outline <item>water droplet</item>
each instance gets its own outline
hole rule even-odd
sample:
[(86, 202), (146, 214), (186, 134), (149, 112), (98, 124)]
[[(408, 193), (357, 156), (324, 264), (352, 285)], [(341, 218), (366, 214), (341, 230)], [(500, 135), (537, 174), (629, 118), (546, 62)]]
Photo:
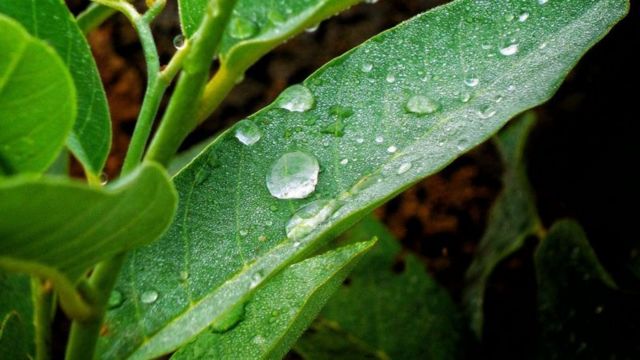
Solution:
[(509, 14), (505, 16), (505, 20), (508, 22), (509, 22), (513, 21), (515, 17), (514, 16), (513, 14)]
[(180, 271), (179, 276), (180, 280), (183, 281), (183, 282), (188, 280), (190, 275), (189, 272), (185, 271)]
[(511, 56), (517, 53), (519, 49), (519, 47), (517, 43), (513, 43), (515, 44), (511, 44), (505, 47), (500, 49), (500, 53), (505, 56)]
[(278, 206), (276, 205), (271, 205), (270, 208), (271, 211), (274, 212), (278, 210)]
[(373, 69), (373, 65), (369, 63), (365, 63), (361, 65), (361, 71), (363, 72), (368, 73)]
[(360, 144), (364, 143), (364, 139), (362, 138), (357, 138), (356, 141), (356, 143)]
[(386, 81), (389, 83), (394, 83), (396, 80), (395, 76), (392, 74), (388, 74), (386, 78)]
[(547, 42), (545, 42), (541, 43), (538, 47), (539, 49), (543, 49), (547, 47)]
[(407, 171), (411, 169), (412, 165), (410, 162), (406, 162), (406, 163), (401, 164), (397, 171), (397, 173), (398, 175), (406, 173)]
[(305, 32), (309, 33), (313, 33), (317, 31), (319, 28), (320, 24), (319, 23), (315, 25), (306, 29), (305, 28)]
[(108, 307), (109, 309), (113, 309), (118, 307), (123, 303), (124, 299), (124, 297), (121, 292), (117, 290), (113, 290), (110, 294), (108, 301)]
[(529, 13), (528, 12), (524, 12), (518, 16), (518, 20), (521, 22), (525, 22), (529, 17)]
[(474, 77), (468, 77), (464, 79), (464, 81), (465, 85), (471, 87), (476, 87), (479, 83), (480, 82), (478, 78)]
[(281, 199), (301, 199), (306, 197), (314, 191), (318, 180), (319, 166), (317, 159), (311, 155), (297, 150), (296, 152), (286, 153), (273, 164), (270, 171), (267, 176), (267, 186), (271, 194), (275, 197)]
[(178, 50), (183, 48), (185, 44), (185, 39), (183, 35), (181, 34), (177, 35), (173, 38), (173, 44), (176, 49), (178, 49)]
[(410, 98), (406, 104), (405, 108), (408, 112), (420, 115), (430, 114), (438, 110), (439, 106), (436, 102), (425, 96), (419, 95), (415, 95)]
[(262, 275), (258, 272), (252, 275), (249, 287), (252, 289), (258, 286), (262, 280)]
[(258, 241), (263, 242), (267, 240), (267, 237), (265, 235), (261, 235), (258, 237)]
[(248, 235), (248, 230), (244, 229), (242, 229), (239, 231), (239, 235), (242, 237), (244, 237)]
[(477, 111), (478, 116), (482, 119), (487, 119), (495, 115), (496, 114), (496, 110), (492, 107), (489, 105), (484, 105)]
[(241, 40), (249, 38), (255, 35), (259, 31), (258, 25), (254, 22), (248, 19), (241, 17), (233, 17), (230, 23), (229, 35), (235, 38)]
[(458, 141), (457, 148), (460, 151), (462, 151), (466, 149), (468, 145), (468, 141), (467, 140), (463, 138)]
[(466, 92), (463, 92), (460, 97), (460, 100), (464, 103), (468, 102), (470, 100), (471, 96), (471, 94)]
[(296, 211), (296, 212), (287, 223), (286, 228), (287, 237), (292, 240), (296, 240), (302, 238), (310, 233), (331, 216), (335, 210), (337, 202), (334, 200), (316, 200), (305, 205)]
[(384, 138), (382, 136), (378, 136), (375, 138), (375, 142), (378, 143), (382, 143), (384, 142)]
[(365, 0), (363, 1), (367, 4), (375, 4), (379, 1), (377, 0)]
[(99, 178), (100, 184), (101, 186), (105, 186), (107, 185), (109, 181), (109, 177), (107, 173), (103, 172), (100, 176)]
[(266, 339), (262, 336), (260, 335), (256, 335), (252, 340), (253, 343), (257, 345), (261, 345), (266, 343)]
[(494, 101), (497, 103), (499, 103), (504, 99), (502, 95), (497, 95), (494, 97)]
[(389, 146), (387, 149), (387, 152), (391, 153), (395, 153), (397, 151), (397, 147), (392, 145), (393, 146)]
[(209, 177), (211, 173), (211, 171), (208, 166), (203, 166), (196, 173), (194, 181), (196, 185), (200, 185), (204, 183)]
[(313, 95), (309, 89), (302, 85), (297, 84), (289, 87), (282, 93), (278, 99), (278, 106), (283, 109), (293, 112), (304, 112), (312, 108), (315, 104), (315, 100)]
[(543, 5), (547, 3), (549, 1), (547, 0), (538, 0), (538, 4)]
[(251, 120), (245, 119), (237, 123), (235, 127), (235, 136), (242, 144), (247, 145), (252, 145), (256, 143), (260, 140), (262, 136), (262, 132), (260, 128)]
[(345, 158), (341, 160), (340, 163), (342, 165), (347, 165), (349, 161), (347, 158)]
[(140, 301), (145, 304), (151, 304), (155, 302), (158, 298), (158, 296), (159, 296), (157, 292), (153, 290), (149, 290), (142, 293), (140, 297)]
[(276, 9), (273, 9), (268, 12), (267, 16), (269, 20), (270, 21), (275, 24), (281, 24), (285, 22), (286, 22), (287, 18), (286, 16)]

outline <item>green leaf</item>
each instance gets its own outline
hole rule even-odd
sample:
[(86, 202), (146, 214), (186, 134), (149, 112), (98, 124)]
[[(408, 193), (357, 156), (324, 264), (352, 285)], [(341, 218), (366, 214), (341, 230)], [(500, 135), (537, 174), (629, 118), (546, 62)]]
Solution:
[(475, 257), (467, 272), (467, 286), (464, 293), (464, 300), (470, 319), (472, 329), (478, 337), (482, 337), (484, 295), (488, 279), (497, 265), (524, 245), (526, 238), (539, 232), (541, 225), (538, 215), (531, 187), (527, 178), (524, 151), (528, 136), (535, 123), (536, 118), (534, 112), (529, 112), (501, 131), (495, 139), (496, 145), (502, 157), (505, 168), (503, 178), (503, 190), (496, 200), (490, 214), (486, 232), (481, 240)]
[[(363, 0), (265, 0), (261, 1), (249, 0), (238, 0), (232, 16), (222, 39), (219, 52), (223, 62), (237, 68), (246, 68), (276, 46), (291, 37), (307, 28), (314, 26), (323, 20), (336, 14)], [(179, 0), (180, 12), (183, 31), (187, 37), (193, 36), (202, 19), (209, 0)]]
[[(413, 255), (402, 255), (400, 245), (384, 226), (376, 220), (370, 217), (345, 234), (344, 238), (350, 241), (379, 236), (379, 245), (367, 254), (321, 312), (320, 319), (316, 326), (306, 333), (295, 348), (304, 359), (328, 359), (338, 355), (347, 358), (354, 350), (385, 359), (460, 359), (462, 345), (461, 324), (457, 309), (448, 295), (426, 272), (423, 264)], [(325, 341), (340, 336), (351, 344), (337, 348), (334, 343)]]
[(617, 290), (613, 280), (599, 262), (582, 229), (576, 222), (565, 220), (555, 224), (534, 254), (538, 285), (539, 319), (541, 332), (538, 359), (634, 359), (640, 354), (640, 345), (637, 340), (640, 335), (640, 313), (638, 312), (639, 294)]
[(31, 293), (31, 284), (29, 276), (14, 274), (6, 274), (0, 270), (0, 353), (4, 359), (30, 359), (34, 358), (35, 352), (35, 344), (34, 340), (35, 333), (33, 320), (34, 318), (34, 306)]
[(244, 317), (232, 330), (225, 332), (215, 331), (205, 331), (190, 344), (175, 354), (171, 359), (227, 359), (231, 358), (248, 359), (281, 359), (310, 324), (358, 261), (362, 255), (374, 245), (374, 240), (343, 247), (292, 265), (270, 281), (249, 301), (244, 310)]
[(106, 188), (96, 188), (66, 179), (46, 178), (37, 180), (29, 178), (13, 177), (0, 184), (0, 267), (14, 271), (29, 272), (40, 276), (58, 278), (61, 273), (73, 283), (93, 265), (118, 253), (149, 243), (159, 237), (172, 221), (176, 203), (176, 194), (164, 170), (155, 165), (145, 165), (129, 176)]
[(43, 42), (30, 36), (18, 23), (0, 14), (0, 92), (0, 176), (23, 172), (43, 172), (55, 159), (62, 148), (75, 119), (75, 90), (70, 75), (58, 55)]
[[(161, 240), (130, 255), (116, 287), (136, 300), (142, 292), (153, 291), (159, 295), (154, 303), (126, 302), (108, 315), (110, 337), (99, 344), (102, 358), (150, 358), (171, 352), (251, 298), (256, 276), (265, 281), (288, 265), (299, 260), (358, 221), (376, 207), (424, 177), (437, 172), (461, 154), (490, 137), (514, 115), (549, 98), (578, 59), (626, 13), (628, 3), (623, 0), (580, 0), (552, 1), (543, 5), (522, 0), (496, 3), (461, 0), (431, 11), (380, 35), (320, 69), (301, 86), (293, 88), (273, 104), (250, 118), (257, 126), (262, 139), (248, 146), (235, 139), (234, 128), (224, 133), (174, 178), (180, 201), (175, 223)], [(279, 178), (284, 174), (272, 173), (272, 165), (286, 153), (302, 152), (316, 158), (321, 168), (314, 191), (307, 199), (281, 200), (270, 195), (266, 177)], [(314, 166), (300, 166), (305, 172), (289, 195), (299, 196), (314, 187)], [(518, 51), (510, 56), (500, 53), (502, 36), (518, 29)], [(322, 129), (339, 120), (346, 124), (341, 137), (323, 133)], [(525, 5), (529, 6), (529, 18), (525, 22), (504, 20), (509, 15), (519, 13)], [(471, 88), (464, 81), (471, 70), (479, 83)], [(289, 224), (296, 211), (306, 205), (299, 215)], [(180, 281), (183, 273), (189, 274), (188, 281)], [(461, 96), (463, 91), (471, 94), (469, 99)], [(289, 240), (287, 233), (298, 236)]]
[[(0, 0), (0, 13), (4, 13), (20, 22), (32, 35), (45, 41), (53, 47), (64, 61), (70, 72), (77, 90), (77, 118), (70, 136), (67, 140), (68, 147), (88, 171), (95, 175), (100, 175), (108, 155), (111, 143), (111, 128), (109, 111), (106, 97), (97, 68), (87, 41), (80, 30), (74, 18), (62, 0), (44, 0), (30, 1)], [(58, 103), (52, 101), (53, 106), (47, 106), (44, 110), (48, 112), (59, 107)]]

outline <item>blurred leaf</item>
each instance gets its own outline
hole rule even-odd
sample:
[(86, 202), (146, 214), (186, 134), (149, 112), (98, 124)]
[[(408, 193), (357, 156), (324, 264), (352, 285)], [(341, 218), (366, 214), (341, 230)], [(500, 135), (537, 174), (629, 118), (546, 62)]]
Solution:
[(464, 302), (471, 321), (471, 328), (478, 337), (482, 337), (484, 296), (487, 283), (493, 271), (498, 264), (523, 246), (527, 237), (534, 235), (540, 231), (541, 227), (531, 187), (527, 178), (524, 152), (529, 133), (535, 124), (535, 116), (534, 112), (529, 112), (501, 131), (495, 138), (496, 145), (502, 157), (504, 165), (503, 188), (491, 210), (486, 231), (480, 242), (474, 259), (467, 272), (467, 286), (464, 293)]
[(282, 358), (317, 315), (363, 254), (370, 249), (375, 241), (369, 241), (347, 246), (309, 259), (291, 266), (268, 282), (246, 305), (243, 318), (237, 325), (227, 332), (205, 331), (191, 343), (175, 354), (172, 359), (278, 359)]
[(3, 359), (33, 359), (35, 354), (34, 329), (33, 317), (34, 319), (34, 305), (32, 301), (31, 290), (31, 284), (29, 276), (18, 274), (8, 274), (0, 271), (0, 353)]
[[(96, 65), (89, 46), (74, 18), (62, 0), (40, 0), (34, 1), (18, 0), (0, 0), (0, 13), (4, 13), (18, 21), (34, 36), (45, 41), (55, 49), (68, 68), (75, 84), (77, 91), (77, 116), (72, 132), (67, 140), (69, 148), (88, 171), (95, 175), (100, 175), (108, 155), (111, 143), (111, 128), (109, 111), (106, 97)], [(43, 111), (49, 114), (67, 101), (57, 102), (50, 100), (52, 105), (40, 106), (36, 104), (27, 105), (31, 107), (38, 107)], [(52, 86), (51, 91), (60, 91), (59, 86)]]
[[(577, 0), (555, 1), (531, 7), (527, 21), (505, 21), (506, 15), (519, 13), (528, 1), (486, 2), (462, 0), (440, 7), (385, 32), (320, 69), (301, 85), (290, 87), (273, 104), (220, 136), (173, 179), (181, 198), (176, 222), (161, 240), (130, 255), (116, 287), (130, 300), (108, 313), (110, 336), (101, 338), (99, 352), (103, 358), (153, 358), (173, 351), (210, 326), (227, 318), (253, 295), (259, 285), (287, 266), (302, 259), (365, 216), (370, 211), (423, 178), (438, 171), (466, 151), (490, 137), (514, 115), (549, 98), (581, 55), (610, 29), (627, 10), (626, 0)], [(518, 31), (518, 44), (503, 45), (503, 35)], [(158, 295), (152, 303), (138, 301), (146, 291)], [(293, 162), (301, 172), (293, 177)], [(184, 273), (189, 274), (188, 281), (180, 280)]]
[[(350, 241), (379, 236), (379, 245), (367, 254), (322, 311), (318, 324), (304, 335), (294, 349), (305, 359), (332, 359), (336, 357), (349, 358), (353, 352), (367, 358), (373, 354), (382, 359), (460, 359), (462, 344), (461, 325), (458, 311), (446, 292), (435, 283), (426, 272), (422, 263), (412, 255), (403, 255), (399, 244), (382, 224), (371, 218), (367, 218), (343, 236)], [(334, 342), (338, 336), (344, 340)]]
[(55, 159), (62, 148), (75, 119), (75, 91), (70, 75), (58, 55), (43, 42), (31, 36), (16, 22), (0, 14), (0, 90), (0, 176), (23, 172), (43, 172)]

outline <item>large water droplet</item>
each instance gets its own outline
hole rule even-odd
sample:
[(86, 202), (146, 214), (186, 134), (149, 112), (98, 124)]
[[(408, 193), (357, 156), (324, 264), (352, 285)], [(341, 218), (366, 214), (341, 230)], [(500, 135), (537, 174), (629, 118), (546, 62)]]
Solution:
[(270, 171), (267, 176), (267, 186), (271, 194), (275, 197), (281, 199), (301, 199), (306, 197), (314, 191), (318, 180), (319, 166), (317, 159), (312, 155), (299, 151), (285, 154), (276, 161), (272, 166)]
[(245, 119), (237, 123), (235, 127), (235, 136), (242, 144), (247, 145), (252, 145), (256, 143), (260, 140), (262, 136), (262, 132), (260, 128), (251, 120)]
[(124, 299), (124, 297), (121, 292), (117, 290), (113, 290), (110, 294), (108, 301), (108, 307), (109, 309), (113, 309), (118, 307), (123, 303)]
[(334, 200), (316, 200), (300, 208), (287, 223), (286, 228), (287, 237), (292, 240), (300, 239), (309, 234), (332, 215), (336, 209), (337, 202)]
[(258, 31), (258, 25), (254, 22), (248, 19), (241, 17), (234, 17), (230, 23), (229, 34), (234, 38), (241, 40), (249, 38), (255, 35)]
[(315, 103), (315, 98), (309, 89), (302, 85), (297, 84), (289, 87), (282, 93), (278, 99), (278, 106), (283, 109), (294, 112), (304, 112), (312, 108)]
[(432, 113), (438, 110), (439, 106), (436, 102), (425, 96), (419, 95), (415, 95), (409, 99), (405, 107), (408, 112), (420, 115), (424, 115)]
[(153, 290), (149, 290), (142, 293), (140, 297), (140, 301), (145, 304), (151, 304), (155, 302), (158, 298), (159, 296), (157, 292)]
[(502, 48), (499, 50), (502, 55), (507, 56), (511, 56), (517, 53), (519, 49), (519, 47), (517, 43), (514, 43)]

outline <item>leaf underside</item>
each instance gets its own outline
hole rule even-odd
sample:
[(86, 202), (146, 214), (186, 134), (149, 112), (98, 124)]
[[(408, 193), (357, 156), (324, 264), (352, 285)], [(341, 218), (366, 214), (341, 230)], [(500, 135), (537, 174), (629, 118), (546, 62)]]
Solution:
[[(103, 359), (150, 358), (171, 352), (248, 300), (256, 288), (255, 279), (262, 283), (278, 271), (300, 259), (362, 218), (365, 214), (424, 177), (437, 172), (467, 150), (489, 138), (513, 116), (550, 98), (576, 61), (626, 13), (628, 3), (623, 0), (581, 0), (551, 1), (543, 5), (526, 0), (497, 2), (459, 0), (416, 17), (384, 33), (323, 67), (303, 83), (314, 97), (314, 107), (306, 112), (290, 112), (279, 107), (280, 100), (250, 118), (263, 132), (261, 140), (249, 147), (236, 140), (233, 129), (222, 134), (199, 156), (173, 179), (181, 199), (176, 220), (163, 238), (148, 247), (131, 253), (116, 287), (128, 300), (108, 314), (109, 336), (100, 340), (99, 351)], [(264, 180), (274, 162), (285, 153), (302, 150), (318, 159), (321, 170), (315, 192), (304, 200), (280, 200), (271, 196)], [(332, 201), (334, 212), (302, 238), (292, 241), (286, 237), (285, 225), (299, 207), (317, 199)], [(140, 302), (141, 293), (155, 291), (159, 297), (152, 304)], [(409, 101), (417, 95), (422, 115), (407, 110)], [(339, 120), (345, 125), (342, 133), (322, 131)], [(527, 8), (527, 21), (508, 21), (510, 15), (516, 16)], [(504, 45), (516, 34), (517, 44)], [(185, 282), (180, 279), (183, 273), (190, 274)]]
[(4, 359), (25, 359), (34, 358), (35, 350), (34, 334), (35, 334), (33, 321), (34, 313), (34, 306), (32, 301), (31, 286), (29, 276), (14, 274), (6, 274), (0, 270), (0, 353)]

